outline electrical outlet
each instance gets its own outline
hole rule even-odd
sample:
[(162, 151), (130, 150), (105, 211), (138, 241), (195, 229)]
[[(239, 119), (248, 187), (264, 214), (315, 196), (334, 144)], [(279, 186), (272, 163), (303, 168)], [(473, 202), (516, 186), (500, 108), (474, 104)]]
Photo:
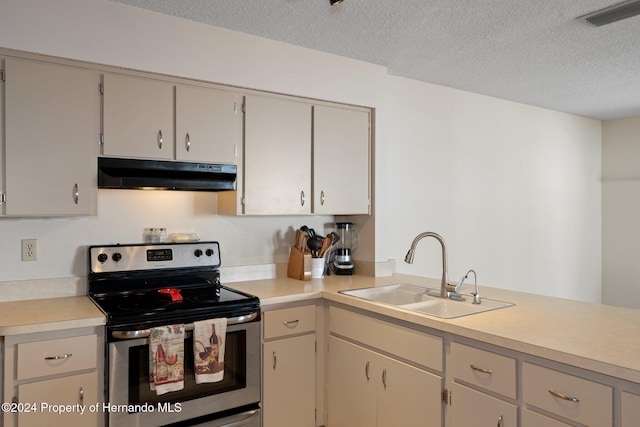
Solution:
[(37, 239), (22, 239), (22, 261), (37, 261)]

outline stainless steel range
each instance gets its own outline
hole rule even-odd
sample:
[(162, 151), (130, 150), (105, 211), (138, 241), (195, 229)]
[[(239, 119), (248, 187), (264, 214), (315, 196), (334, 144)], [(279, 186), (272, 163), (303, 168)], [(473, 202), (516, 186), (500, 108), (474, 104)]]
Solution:
[[(182, 426), (260, 426), (261, 367), (260, 356), (260, 303), (257, 297), (221, 285), (219, 269), (221, 263), (219, 243), (210, 241), (143, 245), (125, 245), (91, 246), (89, 250), (89, 295), (107, 317), (107, 346), (105, 381), (107, 385), (105, 413), (108, 426), (162, 426), (175, 424)], [(154, 328), (183, 323), (185, 331), (184, 344), (184, 387), (180, 390), (159, 394), (152, 389), (149, 371), (150, 334)], [(195, 380), (195, 358), (199, 357), (198, 349), (194, 349), (193, 327), (195, 322), (226, 317), (227, 329), (223, 338), (225, 342), (223, 378), (218, 381), (198, 384)]]

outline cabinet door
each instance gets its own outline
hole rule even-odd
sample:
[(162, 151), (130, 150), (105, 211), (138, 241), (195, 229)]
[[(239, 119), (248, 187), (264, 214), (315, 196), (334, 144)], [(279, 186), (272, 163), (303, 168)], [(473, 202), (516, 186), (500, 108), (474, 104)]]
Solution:
[(174, 159), (174, 143), (173, 84), (149, 79), (126, 76), (106, 74), (103, 78), (104, 89), (103, 100), (103, 135), (104, 139), (102, 154), (107, 156), (135, 158)]
[(237, 153), (242, 140), (242, 95), (230, 92), (199, 87), (185, 86), (176, 86), (176, 160), (238, 164)]
[(381, 370), (376, 372), (378, 389), (377, 398), (377, 427), (395, 427), (399, 425), (406, 427), (442, 427), (442, 404), (441, 400), (442, 384), (442, 378), (388, 357), (380, 356), (381, 361), (378, 363)]
[[(527, 409), (522, 409), (522, 427), (570, 427), (570, 425), (553, 419), (543, 415), (534, 412)], [(637, 424), (637, 417), (636, 422)]]
[(315, 427), (315, 334), (307, 335), (268, 342), (264, 343), (264, 360), (263, 427)]
[(16, 216), (57, 215), (75, 215), (90, 214), (96, 198), (96, 162), (100, 104), (98, 91), (99, 74), (92, 71), (59, 65), (14, 59), (6, 59), (5, 108), (5, 189), (8, 196), (4, 214)]
[(640, 396), (626, 392), (621, 392), (621, 427), (634, 427), (638, 425), (640, 418)]
[(373, 376), (376, 371), (381, 372), (376, 363), (379, 359), (375, 353), (336, 337), (329, 336), (328, 368), (328, 424), (333, 427), (376, 426), (376, 380)]
[(246, 96), (244, 170), (244, 214), (309, 214), (311, 210), (311, 106), (304, 103), (281, 99), (256, 96)]
[(517, 427), (517, 407), (511, 404), (471, 389), (456, 383), (452, 383), (450, 389), (450, 402), (447, 408), (447, 427), (467, 427), (471, 426), (478, 427)]
[[(25, 384), (18, 386), (19, 399), (20, 403), (36, 403), (38, 411), (32, 412), (18, 412), (18, 427), (38, 426), (59, 427), (84, 426), (98, 426), (98, 417), (103, 415), (102, 411), (90, 411), (89, 406), (99, 403), (97, 393), (98, 387), (97, 372), (92, 372)], [(70, 412), (60, 413), (55, 412), (54, 405), (69, 405)], [(78, 412), (84, 408), (84, 413)]]
[(328, 106), (314, 106), (313, 168), (314, 172), (314, 200), (313, 213), (318, 214), (370, 214), (369, 202), (370, 198), (370, 137), (369, 112)]

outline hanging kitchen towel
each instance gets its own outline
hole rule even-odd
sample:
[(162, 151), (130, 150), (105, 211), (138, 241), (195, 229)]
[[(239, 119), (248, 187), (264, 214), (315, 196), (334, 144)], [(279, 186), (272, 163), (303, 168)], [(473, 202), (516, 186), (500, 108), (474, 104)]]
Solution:
[(151, 390), (155, 390), (158, 396), (173, 391), (182, 390), (184, 387), (184, 342), (185, 328), (183, 324), (178, 324), (159, 327), (150, 328), (149, 359), (149, 382)]
[(227, 321), (225, 318), (207, 320), (194, 323), (194, 331), (193, 335), (194, 351), (195, 378), (197, 384), (215, 382), (221, 381), (224, 376), (224, 361)]

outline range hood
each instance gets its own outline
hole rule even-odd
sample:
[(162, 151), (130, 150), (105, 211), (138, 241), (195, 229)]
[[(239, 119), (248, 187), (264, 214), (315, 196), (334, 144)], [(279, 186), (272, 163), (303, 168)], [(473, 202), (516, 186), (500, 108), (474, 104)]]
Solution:
[(111, 189), (154, 189), (200, 191), (215, 191), (234, 190), (237, 173), (237, 166), (228, 164), (195, 163), (189, 162), (167, 161), (98, 157), (98, 188)]

